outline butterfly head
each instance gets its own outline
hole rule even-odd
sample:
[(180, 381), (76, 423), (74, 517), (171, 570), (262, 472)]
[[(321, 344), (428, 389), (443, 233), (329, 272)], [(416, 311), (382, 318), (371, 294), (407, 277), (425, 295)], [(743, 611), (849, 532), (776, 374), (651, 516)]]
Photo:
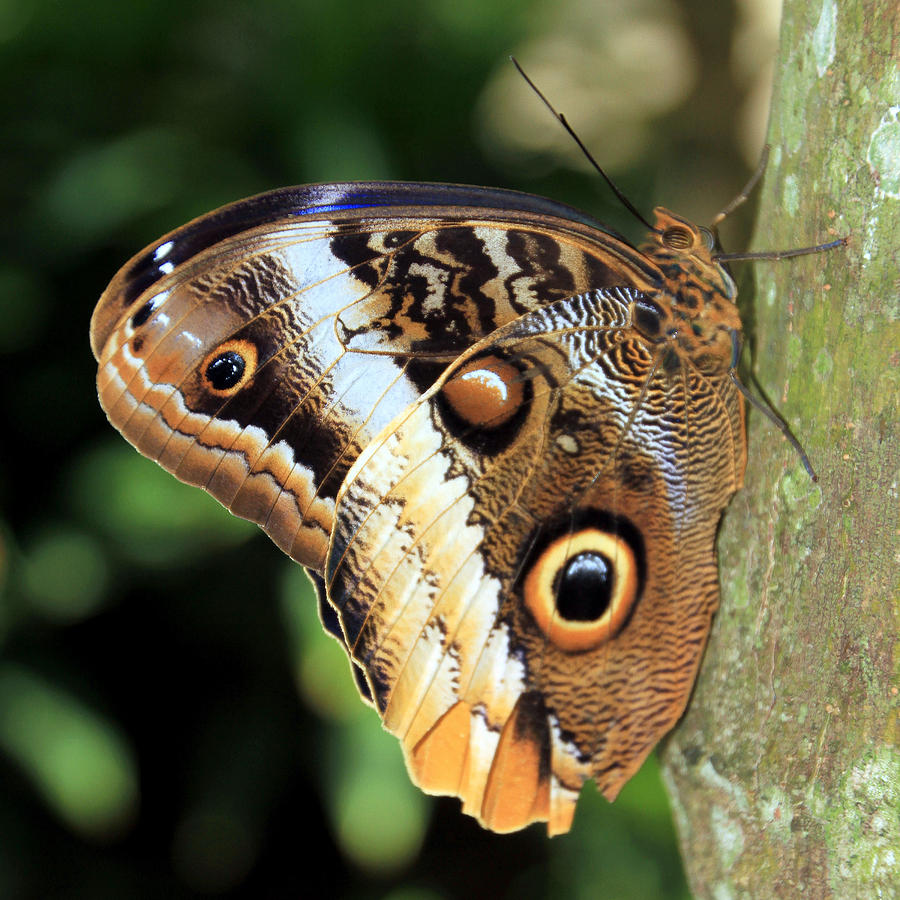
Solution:
[(655, 209), (656, 224), (640, 251), (657, 265), (663, 274), (663, 288), (657, 299), (666, 312), (666, 322), (660, 330), (660, 338), (665, 339), (676, 355), (671, 356), (673, 365), (678, 358), (707, 373), (724, 372), (730, 367), (733, 353), (734, 334), (740, 334), (741, 324), (735, 301), (737, 292), (734, 282), (724, 266), (714, 258), (715, 240), (711, 232), (670, 211), (660, 207)]

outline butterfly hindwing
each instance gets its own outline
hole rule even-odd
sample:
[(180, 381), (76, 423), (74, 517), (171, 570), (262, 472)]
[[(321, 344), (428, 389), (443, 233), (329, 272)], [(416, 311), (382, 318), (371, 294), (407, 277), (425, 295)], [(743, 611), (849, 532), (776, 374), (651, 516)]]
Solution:
[(364, 671), (386, 727), (401, 739), (412, 775), (426, 791), (461, 796), (465, 809), (495, 831), (513, 830), (544, 819), (553, 833), (568, 829), (580, 786), (589, 777), (612, 799), (684, 708), (717, 601), (714, 535), (726, 494), (712, 507), (695, 453), (720, 470), (730, 467), (733, 436), (716, 432), (689, 443), (685, 416), (673, 417), (670, 410), (721, 402), (717, 380), (690, 372), (665, 373), (653, 348), (631, 324), (637, 290), (609, 289), (561, 300), (512, 322), (461, 356), (410, 410), (405, 411), (362, 452), (341, 489), (325, 580), (352, 658)]

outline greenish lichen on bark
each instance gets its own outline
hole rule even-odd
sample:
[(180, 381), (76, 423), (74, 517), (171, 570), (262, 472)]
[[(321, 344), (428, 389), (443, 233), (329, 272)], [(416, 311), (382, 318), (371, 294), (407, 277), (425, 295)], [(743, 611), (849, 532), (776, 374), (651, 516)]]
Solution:
[(820, 475), (818, 485), (808, 479), (795, 455), (759, 414), (750, 416), (750, 456), (745, 489), (735, 497), (718, 537), (723, 599), (691, 705), (662, 752), (691, 887), (698, 897), (867, 898), (900, 896), (900, 597), (898, 544), (900, 472), (900, 76), (897, 65), (900, 16), (895, 0), (822, 0), (818, 3), (786, 2), (769, 134), (772, 154), (762, 191), (755, 244), (760, 248), (787, 248), (849, 234), (850, 246), (830, 253), (756, 266), (752, 321), (753, 368), (760, 384), (801, 437)]

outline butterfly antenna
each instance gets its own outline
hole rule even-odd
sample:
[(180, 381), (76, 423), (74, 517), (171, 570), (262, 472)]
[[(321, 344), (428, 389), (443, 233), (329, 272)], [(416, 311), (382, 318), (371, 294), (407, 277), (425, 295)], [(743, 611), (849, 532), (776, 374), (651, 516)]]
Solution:
[(517, 60), (511, 56), (511, 60), (525, 81), (542, 101), (552, 114), (574, 140), (586, 158), (605, 181), (622, 204), (633, 215), (652, 233), (656, 230), (634, 206), (599, 165), (562, 113), (558, 112), (525, 72)]
[(732, 329), (732, 358), (729, 373), (732, 382), (753, 407), (765, 415), (781, 432), (797, 453), (805, 469), (813, 482), (818, 482), (818, 477), (805, 450), (791, 431), (788, 425), (780, 415), (767, 403), (763, 403), (751, 393), (739, 378), (737, 370), (741, 349), (740, 339), (737, 331)]
[(769, 158), (770, 148), (768, 144), (764, 146), (757, 168), (749, 180), (739, 193), (713, 218), (710, 229), (715, 233), (720, 223), (747, 200), (764, 173)]

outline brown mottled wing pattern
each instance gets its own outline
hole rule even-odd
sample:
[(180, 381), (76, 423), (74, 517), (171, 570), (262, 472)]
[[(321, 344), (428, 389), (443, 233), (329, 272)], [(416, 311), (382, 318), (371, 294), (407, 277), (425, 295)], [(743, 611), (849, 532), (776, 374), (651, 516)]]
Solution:
[[(741, 479), (743, 424), (741, 404), (725, 373), (707, 375), (688, 365), (665, 364), (669, 346), (652, 344), (631, 325), (635, 290), (609, 289), (561, 300), (505, 326), (463, 355), (419, 401), (382, 432), (359, 457), (341, 488), (326, 580), (353, 657), (364, 668), (386, 727), (401, 739), (412, 776), (427, 791), (460, 796), (465, 810), (495, 831), (510, 831), (546, 819), (551, 834), (568, 830), (581, 784), (590, 777), (611, 800), (681, 713), (691, 689), (718, 597), (713, 540), (720, 514)], [(509, 364), (526, 387), (515, 415), (495, 428), (469, 422), (455, 410), (446, 387), (474, 361), (499, 358)], [(564, 606), (573, 563), (587, 568), (586, 587), (604, 593), (590, 567), (602, 556), (612, 569), (608, 600)]]
[(660, 209), (649, 245), (639, 251), (579, 212), (530, 195), (460, 186), (379, 183), (316, 186), (273, 192), (222, 209), (169, 234), (127, 263), (103, 295), (91, 321), (100, 400), (111, 421), (141, 452), (265, 529), (278, 545), (314, 573), (326, 626), (342, 640), (387, 728), (400, 737), (412, 776), (428, 792), (456, 795), (485, 826), (504, 832), (544, 819), (553, 834), (568, 828), (580, 784), (592, 777), (611, 799), (685, 707), (717, 600), (714, 536), (720, 513), (741, 480), (745, 455), (743, 409), (728, 372), (740, 329), (731, 280), (713, 260), (698, 228)]

